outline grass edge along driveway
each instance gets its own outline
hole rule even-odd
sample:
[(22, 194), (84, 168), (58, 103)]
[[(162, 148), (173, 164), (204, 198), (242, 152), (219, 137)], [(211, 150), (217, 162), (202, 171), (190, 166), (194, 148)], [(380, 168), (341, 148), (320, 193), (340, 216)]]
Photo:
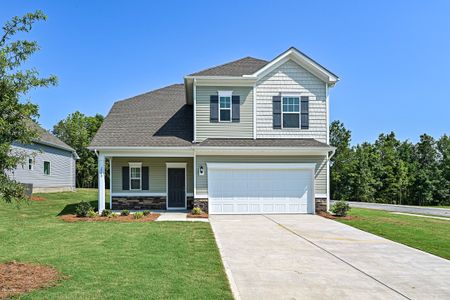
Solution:
[(61, 212), (68, 213), (74, 209), (74, 204), (82, 200), (91, 201), (95, 206), (96, 190), (81, 189), (76, 192), (41, 194), (46, 200), (22, 205), (19, 209), (13, 204), (5, 204), (0, 198), (0, 263), (15, 260), (21, 262), (39, 263), (54, 266), (68, 278), (60, 282), (57, 286), (24, 294), (21, 299), (124, 299), (128, 298), (135, 299), (233, 299), (209, 222), (161, 222), (139, 223), (101, 222), (85, 222), (67, 223), (56, 218)]
[(338, 221), (357, 228), (391, 240), (450, 260), (450, 220), (443, 220), (396, 214), (390, 212), (378, 210), (356, 208), (352, 208), (349, 215), (357, 217), (350, 220), (338, 220)]

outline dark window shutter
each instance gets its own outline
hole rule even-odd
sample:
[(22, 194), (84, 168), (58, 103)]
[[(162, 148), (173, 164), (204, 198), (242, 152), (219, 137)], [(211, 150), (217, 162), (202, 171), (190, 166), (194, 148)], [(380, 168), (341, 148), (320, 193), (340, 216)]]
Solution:
[(122, 190), (129, 190), (129, 168), (128, 166), (126, 167), (122, 167)]
[(210, 98), (210, 122), (218, 122), (218, 95), (211, 95)]
[(276, 129), (281, 129), (281, 96), (273, 96), (273, 128)]
[(149, 167), (145, 166), (147, 167), (142, 167), (142, 190), (149, 190)]
[(240, 122), (240, 96), (232, 96), (232, 122)]
[(302, 96), (301, 99), (301, 129), (309, 129), (309, 97), (307, 96)]

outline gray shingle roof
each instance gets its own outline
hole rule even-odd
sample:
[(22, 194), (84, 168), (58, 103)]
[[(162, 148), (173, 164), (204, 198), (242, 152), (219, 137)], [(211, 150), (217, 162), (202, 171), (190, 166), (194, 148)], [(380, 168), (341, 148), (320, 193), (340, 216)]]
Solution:
[(251, 57), (246, 57), (241, 59), (217, 66), (200, 71), (189, 75), (190, 76), (238, 76), (249, 75), (254, 73), (269, 63), (268, 61), (255, 58)]
[(242, 139), (236, 139), (214, 138), (208, 138), (199, 144), (199, 146), (214, 147), (318, 147), (329, 148), (329, 146), (325, 143), (320, 142), (314, 139), (307, 139), (309, 138), (301, 139)]
[(39, 136), (39, 137), (34, 140), (35, 143), (39, 143), (58, 148), (73, 152), (75, 152), (75, 150), (71, 147), (49, 132), (41, 127), (35, 122), (30, 120), (28, 123), (29, 128), (34, 130), (35, 131), (36, 131)]
[(90, 147), (129, 147), (176, 146), (188, 146), (192, 145), (193, 135), (193, 112), (192, 107), (186, 104), (184, 84), (175, 84), (124, 100), (115, 103), (91, 143)]

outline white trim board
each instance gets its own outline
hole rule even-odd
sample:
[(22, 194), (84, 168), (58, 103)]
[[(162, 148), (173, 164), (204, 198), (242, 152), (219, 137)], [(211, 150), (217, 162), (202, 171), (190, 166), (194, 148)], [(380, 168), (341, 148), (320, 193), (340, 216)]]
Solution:
[(206, 163), (208, 170), (213, 169), (311, 169), (315, 171), (316, 163)]
[[(135, 197), (146, 196), (161, 197), (165, 197), (166, 195), (166, 193), (152, 193), (147, 192), (141, 193), (143, 192), (138, 192), (128, 193), (120, 192), (118, 193), (111, 193), (111, 197), (130, 197), (137, 196)], [(195, 195), (192, 193), (186, 193), (186, 196), (188, 197), (192, 197)]]

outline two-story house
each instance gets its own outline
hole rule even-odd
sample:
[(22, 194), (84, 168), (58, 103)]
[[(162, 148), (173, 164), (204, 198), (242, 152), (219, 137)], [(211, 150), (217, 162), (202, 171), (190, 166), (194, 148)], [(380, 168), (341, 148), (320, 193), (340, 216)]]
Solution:
[(329, 90), (338, 80), (337, 76), (295, 48), (291, 48), (270, 61), (248, 57), (185, 76), (183, 84), (175, 84), (115, 103), (89, 147), (98, 154), (99, 172), (99, 211), (105, 209), (105, 160), (109, 160), (111, 166), (110, 209), (186, 209), (196, 205), (212, 214), (308, 213), (326, 209), (329, 204), (329, 159), (335, 149), (329, 145)]

